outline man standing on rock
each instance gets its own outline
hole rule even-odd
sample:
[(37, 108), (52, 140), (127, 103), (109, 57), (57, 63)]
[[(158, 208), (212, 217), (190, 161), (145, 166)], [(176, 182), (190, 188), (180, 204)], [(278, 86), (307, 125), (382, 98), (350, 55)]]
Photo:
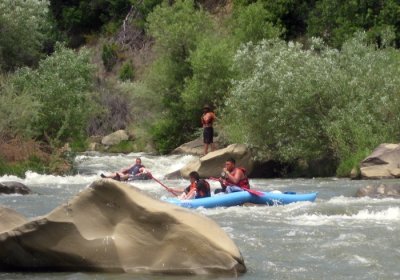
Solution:
[(214, 113), (211, 109), (209, 105), (204, 105), (203, 110), (203, 114), (201, 118), (201, 121), (203, 129), (204, 152), (205, 156), (208, 152), (208, 148), (210, 144), (211, 146), (211, 152), (215, 149), (213, 141), (214, 132), (213, 127), (213, 122), (215, 121), (216, 117)]

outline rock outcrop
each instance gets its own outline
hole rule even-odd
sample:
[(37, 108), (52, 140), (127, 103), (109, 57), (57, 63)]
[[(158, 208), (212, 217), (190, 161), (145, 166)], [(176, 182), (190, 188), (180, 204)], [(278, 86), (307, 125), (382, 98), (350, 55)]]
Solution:
[(236, 166), (240, 166), (246, 168), (248, 174), (250, 174), (252, 170), (254, 164), (252, 158), (251, 152), (245, 145), (241, 144), (232, 144), (225, 148), (211, 152), (204, 156), (189, 163), (184, 167), (180, 171), (182, 177), (187, 178), (189, 177), (189, 173), (193, 171), (197, 171), (201, 177), (205, 178), (212, 177), (219, 177), (225, 162), (229, 158), (234, 158), (236, 161)]
[(375, 149), (371, 155), (366, 158), (361, 162), (360, 167), (361, 177), (365, 179), (371, 179), (394, 178), (400, 178), (400, 148), (399, 144), (381, 144)]
[(0, 234), (0, 270), (75, 271), (108, 271), (123, 272), (179, 274), (222, 274), (235, 275), (247, 271), (240, 252), (232, 240), (215, 222), (201, 215), (164, 202), (153, 199), (131, 186), (107, 179), (94, 182), (65, 205), (60, 206), (47, 215), (25, 223)]
[[(177, 148), (172, 151), (171, 154), (184, 154), (195, 155), (200, 156), (204, 154), (204, 145), (203, 140), (202, 138), (198, 138), (194, 140), (183, 144)], [(218, 137), (214, 137), (214, 144), (217, 148), (221, 148), (224, 146), (220, 141), (219, 143)]]
[(31, 194), (32, 192), (29, 188), (22, 183), (14, 181), (2, 181), (4, 182), (0, 182), (0, 194), (23, 194), (21, 195)]

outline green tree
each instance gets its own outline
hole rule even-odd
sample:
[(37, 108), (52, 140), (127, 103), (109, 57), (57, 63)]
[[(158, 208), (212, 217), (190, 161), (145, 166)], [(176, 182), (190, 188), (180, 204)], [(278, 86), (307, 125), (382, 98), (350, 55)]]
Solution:
[(129, 11), (131, 4), (131, 0), (88, 0), (74, 1), (50, 0), (52, 13), (57, 23), (58, 28), (62, 31), (67, 33), (70, 38), (70, 44), (74, 47), (81, 45), (84, 41), (83, 35), (99, 31), (105, 25), (111, 22), (121, 22)]
[(160, 151), (166, 152), (188, 139), (194, 129), (191, 121), (192, 117), (186, 114), (187, 109), (182, 99), (182, 93), (185, 86), (185, 82), (192, 77), (193, 73), (192, 65), (189, 60), (191, 53), (195, 51), (199, 41), (210, 32), (212, 27), (210, 17), (202, 10), (197, 9), (196, 6), (192, 0), (178, 0), (172, 6), (165, 2), (161, 5), (156, 7), (148, 17), (148, 24), (147, 29), (150, 35), (155, 38), (155, 49), (158, 57), (151, 67), (146, 78), (146, 82), (154, 93), (161, 97), (164, 107), (162, 114), (162, 118), (154, 126), (153, 132), (156, 145)]
[(18, 135), (28, 138), (35, 136), (33, 124), (39, 117), (38, 111), (40, 108), (39, 102), (27, 91), (17, 91), (12, 82), (12, 78), (8, 76), (0, 76), (0, 137), (3, 139), (12, 138)]
[(47, 0), (2, 0), (0, 3), (0, 29), (1, 33), (0, 40), (0, 69), (8, 71), (14, 70), (18, 67), (26, 65), (31, 66), (36, 64), (40, 58), (43, 45), (46, 39), (45, 35), (48, 31), (49, 27), (48, 7), (49, 3)]
[(256, 45), (250, 43), (238, 51), (235, 57), (235, 67), (240, 74), (234, 82), (231, 94), (226, 101), (226, 108), (223, 115), (224, 126), (232, 141), (246, 143), (260, 151), (271, 155), (278, 160), (289, 161), (329, 158), (333, 161), (339, 161), (338, 175), (347, 175), (358, 162), (380, 143), (396, 141), (399, 137), (400, 115), (400, 82), (398, 78), (400, 70), (400, 55), (398, 51), (391, 48), (376, 50), (373, 45), (367, 45), (366, 33), (361, 33), (346, 43), (341, 52), (325, 46), (320, 39), (314, 39), (309, 50), (305, 50), (302, 45), (290, 42), (274, 41), (263, 41)]
[(245, 43), (250, 41), (257, 42), (263, 39), (266, 39), (278, 37), (281, 33), (278, 27), (273, 24), (274, 18), (272, 14), (266, 9), (261, 1), (257, 1), (248, 5), (239, 5), (235, 8), (232, 16), (233, 36), (241, 43)]
[(294, 40), (306, 34), (307, 28), (307, 21), (310, 11), (312, 11), (314, 6), (317, 1), (315, 0), (278, 0), (280, 1), (272, 0), (234, 0), (235, 6), (245, 6), (257, 4), (257, 6), (261, 4), (263, 5), (268, 14), (268, 21), (273, 23), (273, 26), (283, 31), (283, 37), (287, 40)]
[(54, 54), (46, 59), (40, 62), (37, 70), (33, 70), (28, 68), (24, 68), (18, 71), (13, 79), (13, 84), (17, 92), (28, 93), (39, 103), (38, 116), (31, 124), (35, 132), (35, 136), (53, 143), (79, 138), (84, 134), (91, 107), (88, 99), (88, 95), (91, 89), (93, 81), (93, 67), (90, 61), (90, 56), (87, 50), (83, 49), (78, 53), (66, 48), (61, 45), (57, 45)]
[(363, 30), (367, 32), (370, 41), (379, 44), (383, 41), (388, 39), (387, 30), (394, 32), (397, 43), (399, 46), (400, 30), (399, 20), (400, 16), (400, 2), (393, 0), (384, 0), (386, 1), (374, 0), (348, 1), (342, 0), (335, 1), (322, 0), (316, 2), (315, 9), (312, 11), (308, 20), (308, 34), (311, 36), (317, 36), (321, 37), (329, 44), (335, 47), (340, 47), (344, 42), (352, 37), (355, 32)]

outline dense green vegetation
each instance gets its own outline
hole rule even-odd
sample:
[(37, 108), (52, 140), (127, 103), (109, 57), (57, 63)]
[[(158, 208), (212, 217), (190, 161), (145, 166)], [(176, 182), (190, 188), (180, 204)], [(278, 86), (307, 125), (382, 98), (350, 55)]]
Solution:
[[(396, 142), (399, 137), (400, 47), (400, 2), (393, 0), (330, 1), (326, 0), (257, 0), (206, 1), (182, 0), (171, 1), (153, 0), (85, 0), (81, 1), (37, 0), (0, 0), (0, 138), (3, 142), (16, 137), (44, 142), (55, 150), (67, 142), (77, 149), (83, 149), (90, 135), (104, 135), (118, 129), (133, 129), (139, 137), (137, 145), (122, 143), (121, 150), (142, 149), (151, 142), (159, 153), (166, 153), (200, 133), (199, 118), (203, 104), (208, 103), (215, 108), (218, 118), (218, 132), (225, 141), (246, 143), (264, 157), (287, 163), (323, 159), (337, 168), (336, 174), (345, 176), (381, 142)], [(134, 32), (129, 42), (121, 39), (121, 30)], [(150, 57), (140, 61), (140, 56)]]

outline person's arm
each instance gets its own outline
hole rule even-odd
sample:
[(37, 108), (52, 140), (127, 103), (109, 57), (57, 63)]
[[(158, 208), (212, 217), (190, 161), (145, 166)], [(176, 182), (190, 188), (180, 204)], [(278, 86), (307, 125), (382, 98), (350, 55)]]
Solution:
[(224, 168), (224, 172), (226, 173), (225, 178), (229, 180), (231, 182), (235, 184), (238, 184), (241, 179), (242, 179), (244, 175), (242, 171), (240, 169), (236, 169), (234, 175), (230, 174), (231, 173)]
[(119, 172), (124, 174), (128, 173), (130, 169), (134, 166), (134, 164), (126, 168), (121, 169)]

